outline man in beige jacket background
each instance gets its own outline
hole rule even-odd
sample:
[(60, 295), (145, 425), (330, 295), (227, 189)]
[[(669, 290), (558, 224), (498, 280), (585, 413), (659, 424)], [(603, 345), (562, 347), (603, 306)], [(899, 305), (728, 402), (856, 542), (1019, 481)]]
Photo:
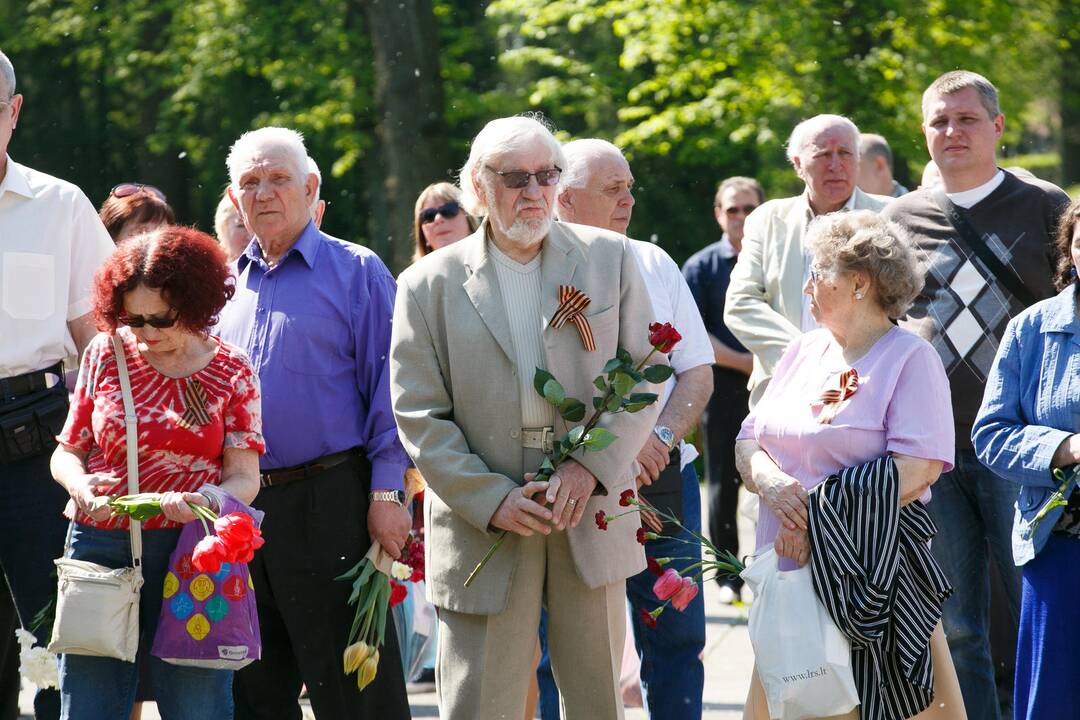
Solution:
[[(634, 487), (634, 458), (657, 421), (655, 405), (639, 413), (610, 416), (603, 424), (620, 438), (609, 448), (564, 462), (549, 483), (526, 482), (524, 474), (535, 472), (553, 436), (560, 437), (568, 427), (531, 386), (535, 367), (545, 368), (591, 410), (592, 382), (620, 346), (638, 360), (649, 353), (647, 325), (653, 320), (649, 297), (626, 237), (603, 230), (551, 221), (563, 156), (558, 142), (544, 125), (526, 116), (493, 120), (477, 135), (461, 175), (465, 204), (487, 216), (477, 233), (418, 262), (400, 276), (390, 353), (392, 402), (404, 446), (431, 487), (425, 503), (428, 590), (440, 619), (436, 680), (441, 717), (459, 720), (523, 717), (542, 603), (548, 608), (550, 653), (567, 720), (623, 717), (618, 685), (625, 628), (625, 579), (645, 568), (644, 552), (635, 539), (636, 522), (620, 520), (601, 532), (592, 519), (597, 512), (618, 513), (620, 492)], [(550, 328), (562, 285), (573, 286), (591, 298), (585, 311), (597, 348), (588, 353), (573, 323)], [(511, 533), (473, 585), (466, 589), (463, 582), (502, 529)]]
[(795, 127), (788, 141), (787, 153), (796, 173), (806, 183), (804, 192), (797, 196), (767, 201), (752, 212), (745, 222), (742, 249), (731, 275), (725, 303), (724, 323), (754, 357), (753, 371), (749, 380), (751, 408), (760, 398), (777, 364), (790, 342), (800, 334), (817, 327), (809, 311), (809, 297), (802, 292), (809, 275), (809, 267), (802, 241), (809, 223), (817, 216), (843, 210), (862, 209), (880, 211), (892, 198), (864, 193), (856, 186), (859, 164), (859, 130), (849, 119), (837, 115), (823, 114), (804, 120)]

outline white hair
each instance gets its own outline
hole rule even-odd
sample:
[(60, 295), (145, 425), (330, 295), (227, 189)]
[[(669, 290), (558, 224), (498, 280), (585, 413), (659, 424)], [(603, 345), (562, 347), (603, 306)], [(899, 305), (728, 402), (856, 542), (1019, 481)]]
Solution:
[(593, 160), (606, 156), (617, 157), (625, 161), (625, 157), (619, 148), (606, 140), (594, 138), (587, 138), (572, 141), (564, 144), (562, 148), (565, 160), (558, 188), (558, 195), (569, 188), (583, 188), (587, 186), (590, 173), (590, 164)]
[(9, 58), (0, 49), (0, 84), (0, 90), (6, 91), (6, 95), (0, 91), (0, 102), (5, 102), (14, 96), (16, 88), (16, 78), (14, 68)]
[(460, 170), (459, 183), (462, 190), (462, 201), (466, 211), (475, 216), (487, 214), (485, 193), (477, 193), (474, 184), (474, 178), (490, 186), (490, 179), (484, 180), (479, 171), (493, 159), (508, 153), (526, 149), (533, 149), (538, 145), (549, 149), (551, 162), (562, 169), (566, 164), (561, 146), (549, 127), (543, 121), (543, 115), (536, 114), (500, 118), (488, 122), (473, 140), (468, 159)]
[(860, 132), (855, 124), (848, 118), (840, 115), (830, 114), (821, 114), (802, 121), (794, 127), (787, 144), (787, 156), (789, 161), (793, 163), (795, 157), (800, 156), (805, 147), (814, 135), (831, 126), (838, 125), (847, 129), (852, 136), (852, 150), (858, 157)]
[(322, 176), (319, 168), (315, 160), (309, 155), (307, 158), (307, 170), (309, 174), (314, 174), (316, 177), (317, 183), (312, 204), (313, 206), (317, 204), (320, 198), (320, 195), (322, 183)]
[(276, 148), (285, 152), (291, 163), (298, 179), (304, 183), (309, 172), (308, 157), (302, 134), (292, 129), (280, 127), (265, 127), (243, 133), (232, 146), (226, 160), (231, 183), (236, 189), (243, 163), (269, 148)]

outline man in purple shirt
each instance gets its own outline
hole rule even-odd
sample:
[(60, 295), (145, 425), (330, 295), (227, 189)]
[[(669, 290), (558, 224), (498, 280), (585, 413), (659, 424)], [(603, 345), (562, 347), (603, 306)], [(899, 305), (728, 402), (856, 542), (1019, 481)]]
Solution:
[(346, 604), (352, 585), (333, 579), (354, 565), (375, 540), (397, 558), (412, 524), (403, 504), (403, 475), (409, 461), (399, 442), (389, 396), (387, 357), (396, 284), (385, 265), (370, 251), (320, 233), (308, 212), (317, 187), (300, 133), (282, 128), (265, 128), (243, 134), (228, 154), (229, 193), (254, 237), (236, 264), (236, 293), (222, 313), (216, 334), (247, 350), (260, 378), (266, 454), (261, 459), (261, 489), (254, 505), (267, 513), (263, 528), (266, 544), (251, 563), (263, 644), (262, 659), (235, 674), (236, 719), (301, 719), (297, 697), (305, 683), (317, 718), (409, 718), (409, 710), (392, 617), (387, 617), (386, 641), (375, 681), (361, 694), (354, 679), (344, 675), (341, 660), (355, 610)]

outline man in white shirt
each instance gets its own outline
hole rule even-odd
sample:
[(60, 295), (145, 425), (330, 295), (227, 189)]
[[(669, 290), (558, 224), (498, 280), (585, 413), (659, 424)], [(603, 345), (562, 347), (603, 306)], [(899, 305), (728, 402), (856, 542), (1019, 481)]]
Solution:
[(725, 325), (754, 356), (753, 371), (749, 382), (751, 408), (760, 398), (775, 368), (790, 342), (803, 332), (817, 327), (810, 312), (809, 298), (802, 290), (809, 275), (809, 266), (803, 244), (806, 229), (815, 216), (851, 209), (881, 210), (891, 198), (867, 194), (856, 187), (859, 158), (859, 131), (853, 122), (843, 116), (824, 114), (802, 121), (793, 130), (788, 142), (787, 153), (796, 173), (806, 184), (804, 193), (793, 197), (770, 200), (753, 211), (745, 222), (742, 250), (731, 274), (724, 314)]
[[(77, 187), (14, 162), (7, 153), (24, 98), (16, 93), (15, 71), (9, 59), (0, 50), (0, 339), (0, 477), (4, 479), (5, 496), (0, 508), (0, 564), (10, 586), (22, 624), (29, 627), (34, 615), (49, 603), (56, 591), (52, 560), (62, 555), (66, 523), (62, 515), (68, 494), (50, 478), (49, 458), (66, 415), (67, 393), (63, 385), (63, 362), (76, 359), (96, 332), (90, 313), (93, 274), (115, 247), (91, 203)], [(36, 718), (59, 717), (59, 693), (45, 690), (35, 697)], [(50, 627), (38, 629), (39, 643), (48, 643)], [(14, 641), (5, 634), (0, 645)]]
[[(641, 469), (638, 479), (641, 495), (655, 504), (673, 510), (687, 528), (701, 532), (701, 514), (698, 481), (692, 461), (697, 455), (696, 448), (682, 440), (696, 425), (712, 392), (713, 350), (697, 306), (677, 264), (662, 249), (651, 243), (631, 240), (653, 306), (656, 322), (670, 322), (684, 337), (671, 354), (670, 361), (675, 373), (662, 390), (660, 415), (654, 431), (637, 457)], [(645, 706), (653, 718), (700, 718), (704, 668), (699, 657), (705, 642), (703, 597), (698, 595), (684, 613), (664, 612), (653, 629), (647, 628), (638, 611), (650, 612), (660, 604), (651, 590), (655, 577), (647, 570), (627, 580), (627, 594), (633, 609), (633, 626), (638, 653), (642, 658), (642, 686)], [(631, 217), (634, 201), (632, 193), (633, 175), (619, 148), (601, 139), (583, 139), (562, 146), (566, 161), (557, 196), (557, 213), (562, 221), (599, 227), (625, 234)], [(695, 556), (700, 552), (683, 541), (692, 540), (688, 532), (645, 542), (648, 557)], [(683, 559), (669, 566), (683, 569), (696, 561)]]

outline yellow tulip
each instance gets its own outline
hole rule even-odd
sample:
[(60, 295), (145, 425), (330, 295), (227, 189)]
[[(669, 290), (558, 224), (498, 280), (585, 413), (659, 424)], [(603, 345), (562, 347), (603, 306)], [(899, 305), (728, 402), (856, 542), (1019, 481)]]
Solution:
[(358, 642), (346, 648), (344, 654), (344, 671), (346, 675), (356, 671), (364, 661), (370, 653), (371, 648), (365, 642)]
[(378, 649), (373, 654), (366, 659), (361, 666), (358, 675), (358, 687), (361, 691), (374, 680), (377, 670), (379, 655)]

